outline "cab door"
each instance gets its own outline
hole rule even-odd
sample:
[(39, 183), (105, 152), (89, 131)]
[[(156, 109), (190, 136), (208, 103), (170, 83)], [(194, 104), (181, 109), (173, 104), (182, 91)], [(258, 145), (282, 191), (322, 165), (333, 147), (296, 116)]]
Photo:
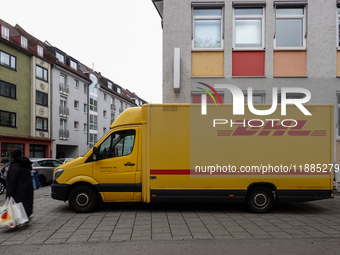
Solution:
[(98, 182), (100, 191), (105, 202), (126, 201), (132, 201), (134, 196), (134, 192), (138, 192), (140, 185), (136, 186), (136, 172), (138, 169), (138, 146), (140, 133), (140, 129), (137, 125), (136, 127), (129, 127), (128, 129), (118, 130), (109, 135), (98, 147), (97, 160), (93, 161), (93, 176)]

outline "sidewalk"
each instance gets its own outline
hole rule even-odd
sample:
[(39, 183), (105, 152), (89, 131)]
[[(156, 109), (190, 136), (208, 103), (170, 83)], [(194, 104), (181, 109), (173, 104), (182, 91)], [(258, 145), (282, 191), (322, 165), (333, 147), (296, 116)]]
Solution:
[[(34, 214), (35, 216), (30, 226), (12, 230), (0, 229), (0, 245), (37, 244), (90, 243), (137, 240), (161, 240), (224, 239), (269, 239), (286, 238), (290, 239), (303, 238), (340, 238), (340, 220), (338, 216), (340, 209), (340, 196), (336, 195), (334, 199), (295, 204), (283, 204), (276, 207), (270, 214), (251, 214), (241, 204), (164, 204), (120, 203), (111, 204), (102, 209), (90, 214), (79, 214), (72, 212), (67, 203), (50, 198), (50, 187), (48, 186), (35, 191)], [(4, 204), (5, 196), (4, 194), (0, 196), (0, 204)]]

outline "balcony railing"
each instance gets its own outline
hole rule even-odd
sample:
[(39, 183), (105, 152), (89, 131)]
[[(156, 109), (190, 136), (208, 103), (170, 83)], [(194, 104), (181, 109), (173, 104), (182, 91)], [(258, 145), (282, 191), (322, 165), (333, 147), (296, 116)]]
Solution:
[(111, 109), (112, 111), (116, 111), (116, 106), (113, 104), (111, 104)]
[(62, 83), (59, 84), (60, 92), (61, 93), (67, 95), (69, 95), (69, 86)]
[(59, 129), (59, 138), (62, 139), (68, 139), (69, 137), (69, 130), (63, 129)]
[(69, 115), (69, 108), (61, 106), (59, 106), (59, 114), (62, 116), (68, 117)]

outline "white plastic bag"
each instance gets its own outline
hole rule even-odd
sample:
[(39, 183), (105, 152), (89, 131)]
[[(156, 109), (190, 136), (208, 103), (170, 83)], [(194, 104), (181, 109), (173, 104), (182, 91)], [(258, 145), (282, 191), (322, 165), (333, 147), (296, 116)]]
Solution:
[(21, 225), (25, 223), (29, 220), (27, 216), (24, 208), (22, 202), (18, 203), (16, 203), (14, 199), (11, 197), (10, 205), (11, 203), (12, 205), (13, 215), (16, 225), (16, 226), (20, 227)]
[(16, 227), (16, 223), (14, 218), (13, 215), (12, 203), (11, 203), (9, 198), (7, 198), (5, 202), (4, 206), (0, 207), (0, 227), (9, 228), (11, 229)]

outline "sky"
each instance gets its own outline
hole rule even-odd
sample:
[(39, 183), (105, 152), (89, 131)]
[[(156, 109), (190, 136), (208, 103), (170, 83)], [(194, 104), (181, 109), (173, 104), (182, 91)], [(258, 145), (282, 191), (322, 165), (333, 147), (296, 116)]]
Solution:
[(87, 66), (92, 68), (106, 77), (124, 88), (136, 93), (140, 97), (148, 102), (155, 103), (162, 103), (162, 38), (161, 19), (151, 0), (60, 0), (56, 1), (36, 0), (8, 0), (1, 3), (2, 10), (0, 18), (13, 26), (17, 24), (33, 36), (42, 41), (46, 41)]

